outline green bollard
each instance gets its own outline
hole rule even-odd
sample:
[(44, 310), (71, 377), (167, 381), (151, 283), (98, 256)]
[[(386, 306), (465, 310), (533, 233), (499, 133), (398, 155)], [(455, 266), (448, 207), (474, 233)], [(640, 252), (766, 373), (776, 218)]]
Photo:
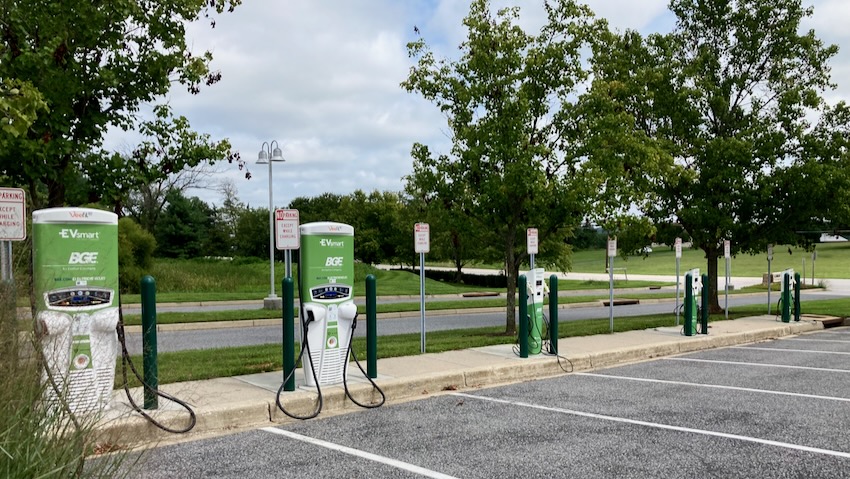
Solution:
[(781, 307), (781, 321), (784, 323), (790, 323), (791, 308), (790, 277), (788, 274), (783, 273), (782, 280)]
[(709, 306), (709, 295), (711, 294), (709, 278), (707, 274), (703, 274), (701, 277), (702, 281), (701, 305), (701, 311), (700, 322), (701, 334), (708, 335)]
[(683, 332), (685, 336), (693, 336), (696, 324), (696, 302), (693, 296), (693, 275), (689, 272), (685, 274), (685, 288), (684, 313)]
[(529, 348), (528, 341), (528, 320), (529, 322), (527, 303), (527, 279), (525, 275), (520, 275), (518, 279), (519, 299), (519, 324), (518, 333), (520, 356), (522, 358), (528, 358), (528, 352)]
[(550, 276), (549, 293), (549, 339), (549, 353), (558, 355), (559, 324), (558, 315), (558, 279), (557, 275), (553, 274)]
[(376, 307), (376, 280), (375, 276), (370, 274), (366, 278), (366, 305), (367, 327), (367, 374), (369, 378), (373, 379), (377, 378), (377, 350)]
[(800, 296), (801, 278), (799, 273), (795, 273), (794, 298), (794, 321), (799, 323), (801, 315)]
[(146, 274), (141, 280), (141, 305), (143, 340), (143, 374), (144, 382), (149, 387), (144, 387), (144, 409), (158, 409), (158, 396), (155, 392), (158, 388), (157, 343), (156, 310), (156, 286), (154, 278)]
[(295, 348), (294, 325), (294, 280), (290, 277), (285, 277), (282, 281), (282, 301), (283, 305), (282, 317), (283, 339), (282, 356), (284, 387), (284, 391), (295, 391), (295, 385), (294, 371), (295, 367)]

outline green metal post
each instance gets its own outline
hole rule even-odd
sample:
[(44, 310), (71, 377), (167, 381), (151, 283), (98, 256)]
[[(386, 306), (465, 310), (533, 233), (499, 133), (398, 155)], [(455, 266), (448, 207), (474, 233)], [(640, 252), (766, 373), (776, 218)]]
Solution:
[(684, 320), (683, 327), (685, 336), (690, 336), (694, 335), (695, 319), (696, 312), (694, 311), (696, 304), (695, 300), (693, 297), (693, 275), (689, 272), (685, 274), (685, 289), (684, 312)]
[(781, 321), (784, 323), (790, 323), (791, 307), (790, 278), (788, 274), (783, 273), (782, 279), (781, 310)]
[(553, 274), (550, 277), (549, 309), (549, 335), (550, 339), (549, 344), (550, 345), (549, 352), (552, 354), (558, 354), (559, 325), (558, 314), (558, 279), (557, 275)]
[(709, 305), (709, 295), (711, 294), (709, 278), (707, 274), (703, 274), (701, 278), (702, 280), (701, 307), (700, 325), (701, 333), (707, 335), (708, 333)]
[(295, 347), (294, 324), (294, 280), (290, 277), (285, 277), (282, 281), (282, 301), (283, 305), (282, 318), (283, 337), (282, 350), (283, 377), (285, 381), (284, 388), (285, 391), (295, 391), (295, 385), (294, 371), (295, 367)]
[(155, 392), (158, 388), (157, 341), (156, 312), (156, 286), (154, 278), (146, 274), (141, 280), (141, 305), (143, 340), (143, 376), (145, 384), (149, 386), (144, 388), (144, 409), (158, 409), (158, 396)]
[(527, 279), (525, 275), (520, 275), (518, 279), (519, 299), (519, 322), (518, 335), (520, 355), (521, 358), (527, 358), (529, 349), (528, 344), (528, 333), (529, 335), (528, 324), (527, 289)]
[(794, 298), (794, 321), (799, 322), (801, 314), (800, 299), (800, 292), (801, 278), (799, 273), (795, 273)]
[(376, 280), (375, 276), (370, 274), (366, 278), (366, 304), (367, 326), (367, 373), (368, 377), (373, 379), (377, 378), (377, 350), (376, 307)]

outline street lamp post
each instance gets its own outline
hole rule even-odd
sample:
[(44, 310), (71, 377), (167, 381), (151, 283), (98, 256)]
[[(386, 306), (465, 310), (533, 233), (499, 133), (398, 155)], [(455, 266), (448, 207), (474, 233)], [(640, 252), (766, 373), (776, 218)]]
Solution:
[(269, 170), (269, 243), (270, 269), (270, 296), (264, 299), (264, 309), (278, 309), (282, 308), (282, 299), (275, 294), (274, 255), (275, 247), (274, 222), (273, 190), (272, 177), (272, 163), (277, 161), (281, 162), (285, 161), (283, 157), (282, 152), (276, 141), (269, 142), (264, 142), (258, 155), (257, 164), (268, 164)]

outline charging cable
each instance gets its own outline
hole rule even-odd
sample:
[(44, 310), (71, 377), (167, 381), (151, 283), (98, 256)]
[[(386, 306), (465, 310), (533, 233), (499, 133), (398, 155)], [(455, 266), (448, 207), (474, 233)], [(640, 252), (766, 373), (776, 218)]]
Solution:
[[(381, 390), (363, 368), (358, 359), (352, 347), (354, 333), (357, 323), (358, 314), (356, 312), (352, 322), (352, 325), (348, 345), (348, 353), (345, 359), (343, 370), (343, 385), (346, 396), (355, 404), (363, 408), (376, 408), (381, 406), (385, 403), (386, 399), (385, 393)], [(371, 383), (373, 390), (378, 392), (381, 397), (380, 401), (376, 403), (364, 404), (356, 400), (351, 394), (348, 388), (347, 379), (348, 358), (349, 354), (353, 358), (356, 364), (366, 379)]]

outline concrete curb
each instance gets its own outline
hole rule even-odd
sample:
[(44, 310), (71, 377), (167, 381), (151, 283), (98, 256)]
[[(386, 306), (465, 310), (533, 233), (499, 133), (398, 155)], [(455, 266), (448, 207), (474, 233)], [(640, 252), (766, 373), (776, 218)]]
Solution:
[[(746, 325), (742, 331), (728, 331), (706, 336), (679, 337), (653, 330), (605, 335), (606, 342), (612, 344), (629, 333), (649, 335), (646, 344), (618, 347), (603, 351), (566, 353), (563, 359), (557, 361), (551, 356), (540, 356), (524, 359), (513, 357), (510, 344), (470, 350), (427, 354), (414, 360), (418, 362), (433, 361), (439, 370), (400, 377), (380, 377), (374, 381), (385, 392), (387, 403), (396, 403), (456, 390), (473, 389), (557, 376), (574, 371), (584, 371), (691, 352), (769, 340), (824, 329), (820, 320), (805, 320), (798, 323), (787, 323)], [(157, 429), (138, 414), (126, 407), (108, 412), (98, 425), (99, 440), (128, 447), (145, 447), (166, 441), (171, 442), (194, 439), (275, 424), (295, 422), (276, 407), (275, 392), (243, 382), (236, 378), (220, 378), (212, 380), (166, 385), (179, 398), (181, 391), (190, 396), (189, 403), (196, 408), (197, 424), (189, 434), (175, 435)], [(347, 398), (341, 385), (324, 387), (322, 416), (361, 410)], [(307, 415), (315, 409), (316, 395), (314, 391), (299, 389), (281, 396), (286, 409), (299, 415)], [(173, 405), (151, 414), (171, 428), (183, 428), (187, 423), (187, 412)], [(361, 402), (377, 401), (379, 396), (366, 381), (349, 381), (349, 391)], [(580, 341), (598, 337), (561, 339), (558, 350), (565, 351)], [(464, 358), (476, 356), (487, 365), (463, 365)], [(141, 388), (135, 388), (133, 394), (141, 399)], [(566, 359), (573, 366), (568, 370)], [(725, 326), (711, 323), (721, 329)]]

